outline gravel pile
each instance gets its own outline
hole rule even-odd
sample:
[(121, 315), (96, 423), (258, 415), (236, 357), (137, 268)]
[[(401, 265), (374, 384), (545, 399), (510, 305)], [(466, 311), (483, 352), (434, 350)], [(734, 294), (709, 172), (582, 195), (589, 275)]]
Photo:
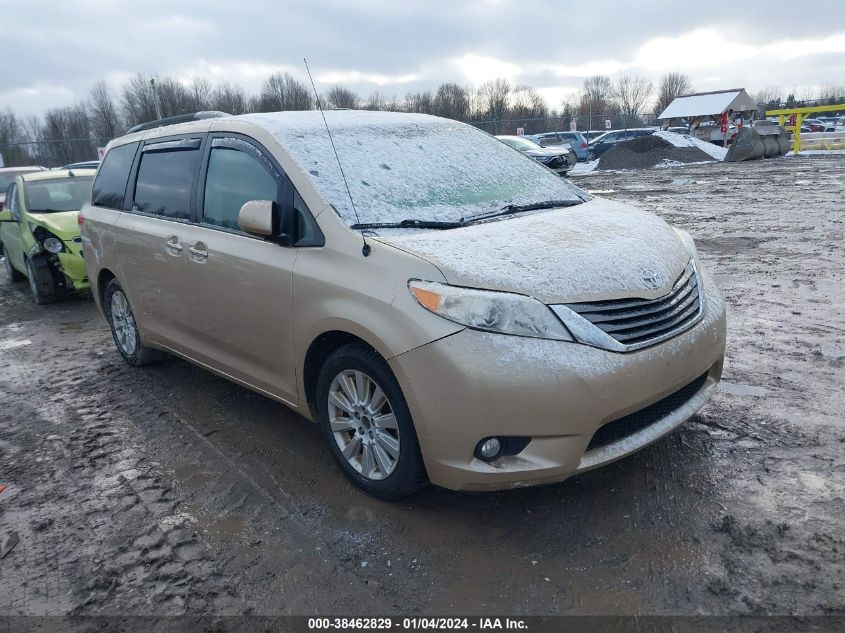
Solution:
[(658, 136), (651, 135), (624, 142), (609, 150), (600, 157), (597, 169), (606, 170), (637, 169), (650, 168), (661, 165), (672, 165), (682, 163), (692, 163), (708, 161), (713, 161), (714, 157), (696, 147), (678, 147)]

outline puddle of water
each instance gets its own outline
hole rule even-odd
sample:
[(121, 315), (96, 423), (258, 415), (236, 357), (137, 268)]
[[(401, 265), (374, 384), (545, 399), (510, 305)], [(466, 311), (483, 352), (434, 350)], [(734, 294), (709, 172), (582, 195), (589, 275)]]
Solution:
[(673, 178), (671, 182), (672, 185), (683, 185), (690, 184), (694, 181), (691, 178), (681, 177), (677, 178)]
[(726, 393), (739, 396), (747, 396), (760, 397), (766, 395), (766, 389), (761, 387), (737, 383), (733, 383), (722, 381), (719, 385), (720, 390)]
[(0, 342), (0, 350), (4, 350), (13, 349), (21, 347), (30, 345), (32, 341), (28, 339), (7, 339)]
[(215, 520), (204, 525), (201, 519), (195, 524), (202, 531), (226, 538), (235, 538), (241, 535), (245, 527), (245, 519), (238, 517), (229, 517)]

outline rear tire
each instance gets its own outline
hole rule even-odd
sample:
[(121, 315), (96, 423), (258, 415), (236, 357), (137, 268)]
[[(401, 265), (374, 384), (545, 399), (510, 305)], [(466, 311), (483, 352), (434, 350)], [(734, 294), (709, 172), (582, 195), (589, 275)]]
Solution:
[(50, 263), (46, 260), (40, 257), (26, 259), (27, 276), (32, 297), (34, 302), (39, 305), (44, 305), (52, 303), (56, 300), (58, 294)]
[(4, 265), (8, 278), (9, 283), (13, 283), (22, 281), (25, 279), (25, 275), (13, 267), (9, 255), (4, 251)]
[(104, 300), (104, 312), (109, 323), (116, 348), (125, 361), (132, 366), (140, 366), (159, 361), (165, 357), (164, 352), (147, 347), (143, 343), (126, 294), (116, 279), (111, 279), (106, 288)]
[(356, 486), (373, 496), (388, 501), (399, 500), (425, 487), (428, 481), (411, 415), (399, 384), (385, 360), (370, 347), (362, 343), (350, 343), (333, 352), (324, 363), (317, 380), (316, 398), (318, 424), (331, 453), (340, 467)]

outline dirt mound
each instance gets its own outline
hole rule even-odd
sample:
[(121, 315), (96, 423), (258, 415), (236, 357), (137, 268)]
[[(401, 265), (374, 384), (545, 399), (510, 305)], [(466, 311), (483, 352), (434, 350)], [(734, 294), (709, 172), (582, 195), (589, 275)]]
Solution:
[(677, 147), (663, 138), (653, 135), (638, 138), (620, 143), (602, 155), (596, 168), (606, 170), (635, 169), (651, 168), (663, 164), (690, 163), (715, 160), (714, 158), (697, 147)]

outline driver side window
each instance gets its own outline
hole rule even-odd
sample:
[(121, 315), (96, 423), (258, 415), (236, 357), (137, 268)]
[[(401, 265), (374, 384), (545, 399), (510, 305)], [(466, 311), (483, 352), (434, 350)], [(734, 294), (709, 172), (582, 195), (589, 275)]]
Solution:
[(244, 203), (253, 200), (279, 200), (280, 181), (249, 153), (228, 146), (218, 146), (211, 149), (208, 165), (203, 206), (202, 222), (231, 230), (240, 230), (238, 220), (240, 209)]

